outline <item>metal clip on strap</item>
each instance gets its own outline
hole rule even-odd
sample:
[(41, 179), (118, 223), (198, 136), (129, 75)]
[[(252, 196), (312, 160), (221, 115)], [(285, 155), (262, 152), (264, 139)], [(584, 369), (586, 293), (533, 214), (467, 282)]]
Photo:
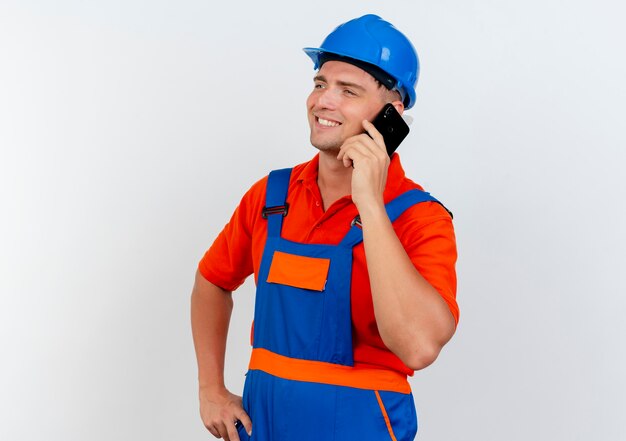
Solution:
[(284, 205), (268, 207), (264, 207), (262, 211), (262, 218), (267, 219), (269, 215), (280, 214), (284, 215), (283, 216), (283, 217), (287, 215), (288, 211), (289, 205), (285, 203)]

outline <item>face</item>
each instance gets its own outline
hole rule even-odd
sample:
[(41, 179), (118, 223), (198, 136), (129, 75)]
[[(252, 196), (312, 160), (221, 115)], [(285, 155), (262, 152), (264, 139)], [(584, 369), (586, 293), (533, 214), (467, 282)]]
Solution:
[(384, 88), (380, 87), (371, 75), (356, 66), (338, 61), (326, 61), (314, 78), (314, 88), (307, 100), (307, 107), (308, 119), (311, 131), (310, 138), (311, 144), (323, 152), (338, 153), (341, 146), (347, 138), (364, 132), (362, 121), (373, 119), (386, 102)]

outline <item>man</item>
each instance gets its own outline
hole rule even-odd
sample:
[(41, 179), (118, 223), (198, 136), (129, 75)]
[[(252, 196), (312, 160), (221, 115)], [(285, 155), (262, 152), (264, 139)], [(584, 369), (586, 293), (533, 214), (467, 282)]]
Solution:
[[(401, 113), (414, 104), (419, 64), (416, 53), (408, 39), (389, 23), (371, 14), (342, 24), (325, 39), (320, 48), (305, 48), (317, 70), (307, 105), (311, 144), (320, 151), (311, 161), (288, 170), (275, 171), (254, 185), (245, 195), (233, 216), (200, 263), (192, 296), (192, 325), (199, 369), (201, 419), (213, 436), (227, 440), (413, 440), (418, 427), (413, 400), (406, 376), (431, 364), (454, 333), (458, 319), (455, 270), (456, 248), (450, 213), (440, 204), (404, 175), (398, 155), (388, 156), (383, 137), (370, 122), (387, 102)], [(252, 354), (242, 399), (225, 389), (223, 376), (225, 345), (232, 305), (231, 293), (253, 272), (257, 283)]]

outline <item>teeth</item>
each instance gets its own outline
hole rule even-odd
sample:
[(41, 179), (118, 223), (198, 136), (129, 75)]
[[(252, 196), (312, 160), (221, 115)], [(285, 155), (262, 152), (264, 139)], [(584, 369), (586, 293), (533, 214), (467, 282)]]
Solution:
[(318, 117), (318, 122), (322, 125), (329, 127), (335, 127), (340, 125), (339, 123), (323, 119)]

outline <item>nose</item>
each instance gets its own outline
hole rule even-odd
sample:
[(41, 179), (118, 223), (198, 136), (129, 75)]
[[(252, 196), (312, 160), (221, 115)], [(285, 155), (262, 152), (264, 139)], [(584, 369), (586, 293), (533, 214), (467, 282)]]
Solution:
[(337, 98), (336, 94), (333, 89), (329, 88), (324, 88), (326, 89), (321, 89), (317, 91), (316, 104), (318, 108), (330, 109), (334, 109), (337, 105)]

